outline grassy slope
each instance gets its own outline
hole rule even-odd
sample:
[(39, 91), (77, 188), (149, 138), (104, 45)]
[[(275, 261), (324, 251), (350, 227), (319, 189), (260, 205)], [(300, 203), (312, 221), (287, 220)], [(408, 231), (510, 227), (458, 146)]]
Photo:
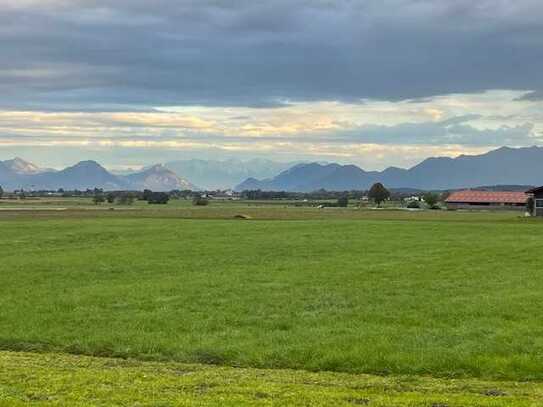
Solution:
[(0, 302), (0, 346), (5, 349), (34, 349), (245, 366), (340, 371), (541, 380), (543, 357), (543, 276), (538, 252), (543, 244), (542, 225), (515, 220), (492, 222), (486, 214), (480, 222), (446, 222), (431, 219), (425, 222), (344, 220), (281, 222), (271, 221), (254, 222), (163, 219), (62, 219), (36, 222), (17, 220), (1, 223)]
[(248, 405), (329, 406), (368, 405), (378, 407), (405, 407), (409, 406), (448, 407), (519, 407), (538, 406), (543, 405), (543, 385), (532, 383), (494, 382), (475, 380), (444, 380), (410, 376), (384, 377), (330, 373), (310, 373), (305, 371), (240, 369), (171, 363), (154, 363), (126, 360), (47, 354), (33, 354), (0, 352), (0, 406), (48, 406), (52, 405), (73, 406), (162, 406), (195, 405), (238, 406)]

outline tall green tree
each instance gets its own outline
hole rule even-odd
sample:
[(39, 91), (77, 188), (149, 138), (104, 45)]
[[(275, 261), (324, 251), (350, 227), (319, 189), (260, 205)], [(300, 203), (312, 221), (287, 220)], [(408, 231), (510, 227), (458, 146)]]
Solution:
[(1, 185), (0, 187), (0, 198), (2, 198), (4, 191)]
[(533, 197), (529, 197), (527, 200), (526, 204), (527, 212), (530, 212), (528, 213), (532, 214), (534, 213), (535, 205), (535, 201)]
[(423, 199), (430, 209), (434, 209), (438, 208), (437, 205), (439, 201), (439, 195), (431, 192), (428, 192), (423, 195)]
[(381, 204), (381, 203), (385, 201), (390, 198), (390, 192), (386, 189), (382, 183), (375, 183), (370, 189), (368, 193), (368, 198), (372, 200), (376, 203), (379, 208)]

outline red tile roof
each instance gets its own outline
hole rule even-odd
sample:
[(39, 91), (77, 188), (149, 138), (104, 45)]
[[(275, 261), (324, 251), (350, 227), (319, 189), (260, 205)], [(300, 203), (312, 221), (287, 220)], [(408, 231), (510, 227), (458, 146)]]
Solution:
[(529, 195), (523, 192), (506, 192), (465, 190), (463, 191), (458, 191), (451, 194), (446, 200), (447, 203), (473, 203), (520, 204), (525, 204)]

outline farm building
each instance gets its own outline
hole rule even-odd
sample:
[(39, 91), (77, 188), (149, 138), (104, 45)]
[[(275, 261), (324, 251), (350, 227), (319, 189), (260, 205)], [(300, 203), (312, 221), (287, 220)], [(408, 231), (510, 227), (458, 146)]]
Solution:
[(488, 191), (469, 190), (453, 192), (446, 200), (447, 208), (452, 209), (509, 209), (524, 210), (526, 207), (528, 196), (525, 192)]
[(528, 191), (527, 192), (534, 200), (534, 211), (532, 215), (537, 216), (543, 216), (543, 187), (538, 187), (540, 188), (535, 188)]

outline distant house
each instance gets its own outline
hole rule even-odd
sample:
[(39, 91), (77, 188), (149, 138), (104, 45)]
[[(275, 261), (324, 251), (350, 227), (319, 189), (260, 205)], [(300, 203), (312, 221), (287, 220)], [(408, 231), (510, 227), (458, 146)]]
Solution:
[(522, 210), (526, 208), (528, 197), (527, 193), (523, 192), (493, 191), (465, 190), (454, 192), (445, 200), (448, 209), (505, 209)]
[(530, 190), (525, 193), (529, 194), (534, 200), (534, 211), (532, 215), (537, 216), (543, 216), (543, 187), (539, 187)]

